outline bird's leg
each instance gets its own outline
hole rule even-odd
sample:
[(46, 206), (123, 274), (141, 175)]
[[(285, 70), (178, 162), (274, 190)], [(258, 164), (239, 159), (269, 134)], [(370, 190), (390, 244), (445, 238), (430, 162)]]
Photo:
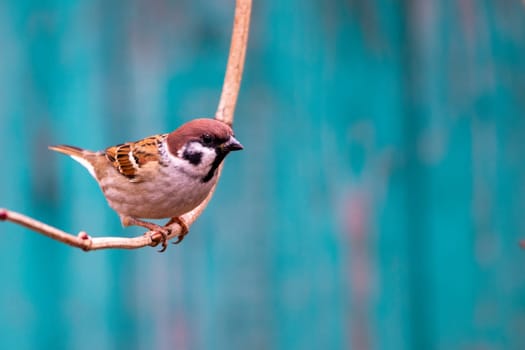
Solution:
[[(167, 247), (167, 240), (170, 230), (168, 227), (162, 226), (149, 222), (137, 219), (133, 217), (127, 216), (121, 216), (121, 221), (124, 226), (139, 226), (147, 228), (148, 230), (156, 232), (161, 234), (162, 238), (160, 243), (162, 244), (162, 249), (158, 252), (164, 252)], [(152, 235), (154, 234), (149, 234)]]
[(173, 242), (173, 244), (179, 244), (189, 232), (189, 228), (188, 226), (182, 217), (174, 217), (170, 219), (170, 221), (164, 226), (168, 226), (174, 223), (180, 224), (181, 228), (181, 232), (178, 236), (176, 242)]

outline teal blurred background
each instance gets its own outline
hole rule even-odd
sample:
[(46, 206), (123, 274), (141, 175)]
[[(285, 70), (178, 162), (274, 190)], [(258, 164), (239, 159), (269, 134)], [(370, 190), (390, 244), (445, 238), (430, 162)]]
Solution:
[[(0, 349), (525, 349), (525, 253), (516, 243), (525, 236), (525, 3), (518, 1), (363, 0), (297, 1), (255, 1), (246, 67), (234, 128), (246, 150), (229, 156), (216, 195), (183, 243), (159, 254), (153, 249), (84, 253), (8, 223), (0, 223)], [(213, 116), (218, 100), (228, 53), (234, 0), (0, 1), (0, 206), (26, 213), (70, 232), (85, 230), (93, 235), (141, 235), (142, 229), (122, 229), (116, 214), (109, 209), (95, 181), (75, 161), (47, 150), (49, 144), (65, 143), (95, 149), (171, 130), (194, 117)]]

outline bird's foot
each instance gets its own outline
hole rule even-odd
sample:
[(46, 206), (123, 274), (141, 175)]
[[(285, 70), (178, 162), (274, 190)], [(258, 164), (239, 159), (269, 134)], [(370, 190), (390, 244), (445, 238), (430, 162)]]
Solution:
[(151, 233), (151, 234), (153, 241), (156, 237), (155, 236), (156, 233), (160, 233), (161, 235), (160, 243), (162, 244), (162, 248), (157, 252), (164, 252), (167, 248), (168, 244), (167, 243), (169, 234), (172, 233), (170, 229), (166, 227), (158, 226), (158, 228)]
[(176, 242), (173, 242), (173, 244), (179, 244), (189, 232), (189, 228), (188, 226), (182, 217), (174, 217), (170, 219), (170, 220), (165, 226), (165, 227), (170, 225), (174, 223), (176, 223), (181, 226), (181, 232), (178, 236)]
[[(170, 227), (162, 226), (153, 223), (140, 220), (129, 216), (124, 216), (126, 217), (121, 217), (122, 224), (125, 226), (139, 226), (147, 228), (150, 231), (145, 234), (149, 234), (153, 242), (156, 242), (155, 246), (160, 243), (163, 247), (158, 252), (164, 252), (168, 245), (167, 243), (168, 237), (171, 231)], [(158, 235), (160, 234), (160, 240)]]

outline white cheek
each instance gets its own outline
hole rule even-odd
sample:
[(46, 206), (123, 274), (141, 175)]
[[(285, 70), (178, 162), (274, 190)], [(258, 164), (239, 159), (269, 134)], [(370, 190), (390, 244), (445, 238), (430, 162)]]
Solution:
[[(192, 142), (184, 147), (178, 151), (178, 157), (170, 156), (172, 161), (177, 167), (181, 168), (186, 172), (193, 175), (200, 176), (205, 176), (209, 171), (212, 165), (215, 160), (217, 155), (216, 150), (205, 146), (198, 142)], [(186, 150), (188, 150), (193, 153), (201, 153), (202, 155), (200, 162), (198, 165), (191, 164), (188, 160), (183, 159), (183, 155)]]

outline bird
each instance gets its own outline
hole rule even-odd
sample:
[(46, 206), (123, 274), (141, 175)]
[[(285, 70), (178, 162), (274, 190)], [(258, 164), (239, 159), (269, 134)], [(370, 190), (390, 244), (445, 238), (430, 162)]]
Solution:
[[(237, 140), (231, 127), (225, 123), (211, 118), (200, 118), (189, 121), (170, 133), (158, 134), (133, 142), (128, 142), (109, 147), (102, 151), (90, 151), (74, 146), (62, 145), (50, 146), (49, 149), (68, 155), (86, 168), (98, 183), (109, 205), (119, 216), (123, 227), (135, 225), (147, 228), (152, 235), (156, 232), (161, 234), (162, 252), (166, 250), (170, 224), (177, 222), (183, 229), (176, 243), (180, 243), (189, 230), (181, 216), (195, 208), (206, 198), (217, 182), (219, 166), (230, 152), (244, 149), (242, 144)], [(142, 219), (169, 219), (169, 222), (162, 226)]]

